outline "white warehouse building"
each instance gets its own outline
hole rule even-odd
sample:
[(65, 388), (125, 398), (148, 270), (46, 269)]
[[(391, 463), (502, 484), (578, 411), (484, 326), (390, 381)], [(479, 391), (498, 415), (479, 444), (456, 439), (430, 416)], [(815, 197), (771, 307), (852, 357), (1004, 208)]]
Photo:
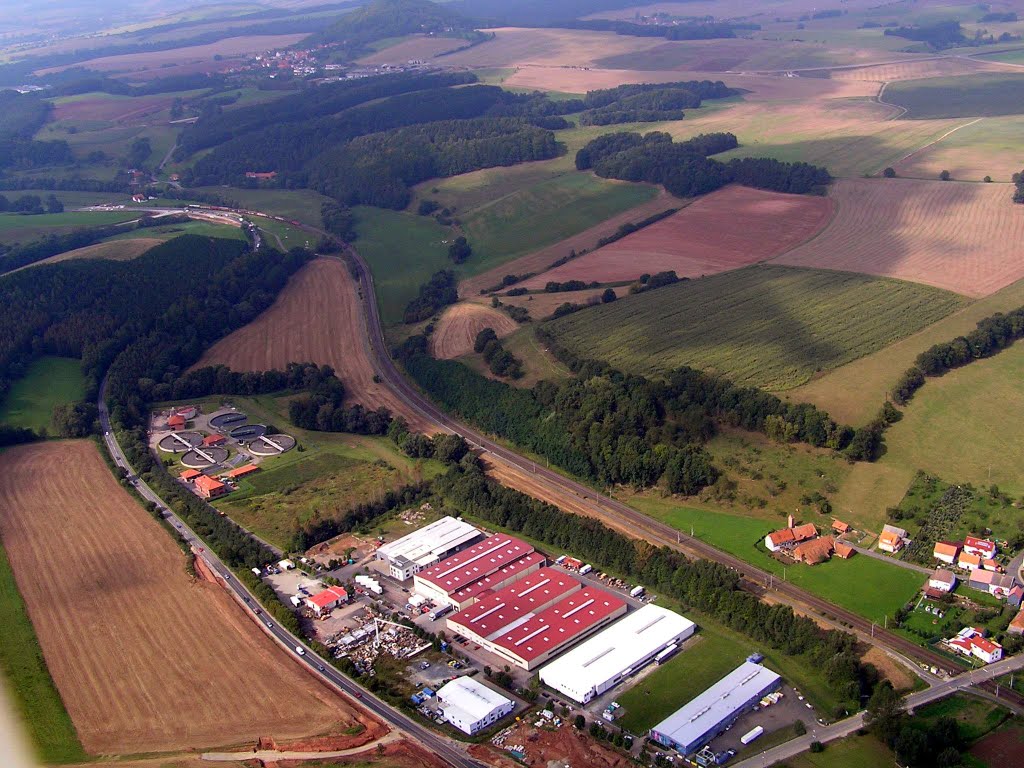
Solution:
[(469, 677), (456, 678), (439, 689), (436, 694), (442, 715), (447, 722), (467, 734), (473, 735), (489, 727), (513, 711), (514, 701)]
[(376, 552), (376, 559), (386, 561), (391, 576), (400, 581), (407, 580), (420, 571), (459, 551), (483, 536), (478, 529), (466, 522), (447, 516), (394, 541), (380, 546)]
[(695, 624), (684, 616), (653, 604), (648, 604), (627, 616), (600, 633), (541, 669), (539, 675), (542, 682), (577, 702), (584, 704), (610, 689), (654, 659), (660, 652), (689, 638), (695, 632)]

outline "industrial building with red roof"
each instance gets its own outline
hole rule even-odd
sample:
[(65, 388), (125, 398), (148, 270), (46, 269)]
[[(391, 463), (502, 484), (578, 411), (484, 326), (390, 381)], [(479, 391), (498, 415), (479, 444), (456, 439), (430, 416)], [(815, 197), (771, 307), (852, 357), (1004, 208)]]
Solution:
[(226, 473), (229, 478), (239, 478), (251, 474), (260, 470), (260, 466), (253, 464), (249, 464), (244, 466), (233, 469)]
[(624, 599), (596, 587), (585, 587), (577, 580), (554, 568), (544, 568), (485, 598), (448, 619), (448, 630), (467, 637), (487, 650), (524, 669), (531, 670), (626, 612), (627, 606)]
[(319, 616), (321, 613), (330, 611), (338, 605), (347, 601), (348, 597), (347, 591), (341, 587), (331, 586), (318, 593), (311, 596), (305, 599), (305, 604)]
[(486, 592), (500, 590), (536, 571), (544, 565), (546, 558), (535, 552), (534, 547), (514, 537), (504, 534), (496, 534), (414, 575), (414, 591), (424, 597), (460, 610), (473, 604)]

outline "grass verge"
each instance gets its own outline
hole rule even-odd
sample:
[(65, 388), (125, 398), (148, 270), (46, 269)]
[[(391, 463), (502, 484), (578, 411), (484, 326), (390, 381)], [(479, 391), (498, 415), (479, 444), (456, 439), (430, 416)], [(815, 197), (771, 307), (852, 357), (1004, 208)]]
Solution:
[(24, 377), (13, 382), (10, 391), (0, 406), (0, 421), (13, 426), (30, 428), (37, 431), (50, 428), (52, 411), (55, 405), (76, 402), (84, 397), (85, 381), (80, 369), (81, 361), (71, 358), (45, 356), (32, 361)]

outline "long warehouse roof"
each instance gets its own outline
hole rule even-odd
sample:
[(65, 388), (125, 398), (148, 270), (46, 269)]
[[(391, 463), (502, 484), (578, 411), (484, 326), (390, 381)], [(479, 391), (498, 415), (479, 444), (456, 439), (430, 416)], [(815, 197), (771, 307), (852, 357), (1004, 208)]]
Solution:
[(543, 676), (548, 679), (572, 680), (575, 685), (582, 687), (597, 686), (640, 663), (684, 634), (692, 632), (694, 623), (682, 615), (653, 604), (647, 604), (609, 627), (543, 668)]
[(449, 623), (461, 625), (481, 636), (490, 639), (520, 623), (527, 620), (538, 611), (567, 595), (581, 589), (581, 583), (559, 569), (548, 567), (536, 571), (502, 590), (484, 598), (450, 618)]
[(694, 743), (736, 713), (737, 709), (748, 705), (751, 698), (781, 679), (777, 673), (760, 665), (747, 661), (717, 683), (703, 692), (663, 721), (654, 726), (653, 731), (668, 737), (678, 744), (688, 745)]
[(458, 590), (492, 574), (507, 565), (534, 552), (534, 547), (516, 538), (503, 534), (498, 534), (468, 548), (419, 573), (417, 578), (433, 585), (443, 592), (450, 595)]
[(383, 545), (377, 549), (377, 557), (394, 560), (402, 556), (414, 562), (429, 561), (471, 541), (480, 534), (479, 530), (467, 523), (448, 516), (440, 519), (392, 542)]

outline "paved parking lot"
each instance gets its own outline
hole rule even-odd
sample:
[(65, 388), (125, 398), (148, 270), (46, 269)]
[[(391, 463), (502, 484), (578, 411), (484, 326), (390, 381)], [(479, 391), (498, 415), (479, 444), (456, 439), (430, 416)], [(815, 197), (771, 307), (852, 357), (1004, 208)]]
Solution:
[(776, 704), (744, 714), (729, 730), (711, 742), (711, 746), (716, 752), (733, 749), (739, 752), (746, 749), (756, 753), (757, 740), (746, 746), (741, 744), (740, 738), (757, 726), (763, 726), (766, 735), (786, 728), (791, 734), (794, 723), (798, 720), (804, 721), (808, 733), (812, 733), (817, 726), (817, 715), (805, 700), (801, 700), (798, 693), (789, 686), (784, 686), (781, 690), (785, 696)]

